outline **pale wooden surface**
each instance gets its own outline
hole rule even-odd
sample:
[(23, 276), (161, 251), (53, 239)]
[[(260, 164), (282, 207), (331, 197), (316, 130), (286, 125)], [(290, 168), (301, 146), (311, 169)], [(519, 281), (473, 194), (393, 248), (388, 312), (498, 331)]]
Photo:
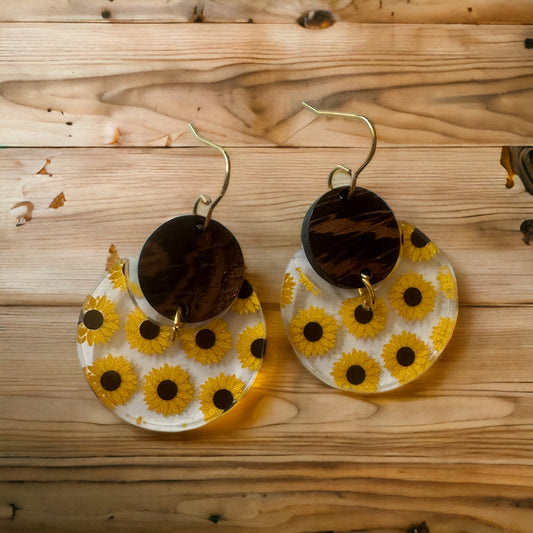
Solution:
[(176, 22), (220, 22), (293, 24), (306, 13), (327, 10), (334, 21), (394, 23), (531, 24), (533, 20), (532, 0), (514, 0), (510, 2), (503, 0), (405, 0), (211, 0), (112, 0), (105, 1), (85, 0), (18, 0), (0, 5), (0, 21), (65, 21), (122, 22), (127, 21)]
[[(344, 532), (400, 533), (426, 527), (432, 533), (531, 533), (533, 521), (533, 432), (532, 249), (521, 242), (520, 222), (533, 216), (533, 199), (519, 182), (508, 191), (499, 159), (502, 144), (533, 144), (533, 51), (523, 45), (532, 35), (530, 2), (468, 2), (335, 2), (202, 2), (204, 17), (224, 24), (153, 24), (188, 21), (196, 2), (23, 1), (1, 3), (0, 9), (0, 106), (0, 290), (0, 531), (103, 531)], [(75, 351), (75, 323), (81, 302), (102, 272), (112, 242), (121, 255), (134, 256), (148, 234), (165, 219), (189, 211), (197, 192), (217, 193), (223, 168), (221, 159), (185, 132), (189, 119), (207, 136), (228, 146), (233, 166), (231, 187), (215, 215), (236, 234), (244, 250), (249, 274), (265, 307), (269, 337), (265, 366), (248, 397), (221, 420), (187, 434), (166, 436), (143, 431), (122, 422), (96, 401), (80, 370)], [(360, 182), (383, 196), (400, 218), (416, 223), (441, 246), (456, 269), (462, 302), (456, 333), (444, 355), (420, 380), (396, 392), (376, 397), (356, 397), (326, 388), (299, 365), (284, 335), (277, 301), (285, 263), (299, 246), (299, 228), (307, 207), (325, 190), (327, 173), (335, 163), (358, 164), (370, 141), (357, 123), (319, 120), (298, 106), (302, 98), (318, 105), (366, 113), (376, 121), (381, 146)], [(294, 22), (304, 11), (331, 8), (338, 21), (327, 30), (304, 29)], [(63, 192), (65, 204), (55, 209), (48, 206)]]
[(185, 128), (190, 119), (216, 142), (229, 146), (351, 146), (369, 141), (365, 129), (357, 124), (319, 120), (299, 104), (305, 98), (318, 105), (367, 113), (375, 123), (382, 143), (405, 144), (481, 144), (485, 145), (526, 144), (533, 138), (533, 52), (523, 44), (533, 34), (529, 26), (358, 24), (341, 22), (326, 30), (308, 30), (297, 25), (209, 24), (117, 24), (10, 23), (1, 25), (5, 41), (0, 51), (0, 114), (4, 123), (0, 144), (10, 146), (100, 146), (118, 142), (123, 146), (197, 145)]

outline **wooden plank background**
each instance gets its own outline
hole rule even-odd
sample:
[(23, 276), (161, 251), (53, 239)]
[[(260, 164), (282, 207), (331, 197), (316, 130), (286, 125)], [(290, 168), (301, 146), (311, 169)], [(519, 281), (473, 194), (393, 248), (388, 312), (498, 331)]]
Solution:
[[(529, 1), (319, 1), (260, 2), (127, 0), (21, 0), (0, 3), (0, 492), (1, 531), (75, 532), (96, 531), (348, 532), (531, 533), (533, 525), (533, 372), (531, 248), (522, 241), (520, 222), (533, 218), (533, 200), (519, 180), (508, 190), (499, 160), (502, 145), (533, 145), (533, 10)], [(103, 271), (112, 242), (123, 256), (134, 257), (148, 234), (164, 220), (189, 211), (198, 192), (217, 194), (223, 170), (222, 158), (196, 141), (186, 130), (191, 119), (203, 134), (229, 148), (233, 170), (230, 189), (215, 214), (241, 242), (250, 277), (263, 301), (269, 330), (265, 366), (249, 396), (225, 417), (201, 429), (179, 435), (157, 435), (123, 423), (96, 401), (80, 370), (75, 349), (75, 324), (81, 302)], [(325, 190), (328, 171), (337, 163), (356, 165), (365, 158), (369, 140), (362, 126), (346, 121), (319, 119), (300, 107), (302, 99), (324, 108), (364, 113), (375, 121), (379, 140), (377, 156), (360, 177), (361, 183), (384, 197), (398, 216), (419, 226), (445, 250), (457, 273), (461, 306), (456, 334), (440, 360), (421, 379), (393, 393), (364, 398), (331, 390), (302, 368), (291, 351), (281, 323), (278, 296), (285, 265), (299, 246), (300, 224), (308, 206)], [(66, 202), (56, 210), (48, 206), (62, 192)]]

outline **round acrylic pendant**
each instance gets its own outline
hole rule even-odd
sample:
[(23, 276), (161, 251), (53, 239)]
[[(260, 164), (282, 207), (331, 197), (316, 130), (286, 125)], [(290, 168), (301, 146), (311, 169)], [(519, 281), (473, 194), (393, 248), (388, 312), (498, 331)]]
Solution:
[(401, 222), (402, 248), (399, 262), (392, 274), (380, 284), (374, 286), (376, 302), (372, 311), (365, 307), (365, 298), (360, 290), (338, 288), (321, 278), (310, 265), (303, 249), (299, 250), (290, 261), (284, 278), (281, 297), (282, 317), (291, 343), (302, 364), (313, 374), (327, 384), (338, 389), (363, 393), (383, 392), (397, 388), (420, 376), (441, 354), (451, 337), (456, 323), (458, 308), (457, 285), (451, 265), (432, 241), (410, 224)]
[(124, 267), (128, 260), (121, 260), (106, 273), (92, 294), (86, 298), (79, 318), (77, 334), (79, 360), (89, 383), (98, 398), (121, 418), (137, 426), (157, 431), (176, 432), (200, 427), (222, 415), (236, 404), (251, 386), (262, 364), (266, 343), (264, 318), (258, 298), (249, 282), (244, 279), (237, 297), (226, 311), (211, 320), (181, 326), (173, 343), (173, 328), (150, 319), (134, 300), (143, 296), (139, 286), (129, 280)]

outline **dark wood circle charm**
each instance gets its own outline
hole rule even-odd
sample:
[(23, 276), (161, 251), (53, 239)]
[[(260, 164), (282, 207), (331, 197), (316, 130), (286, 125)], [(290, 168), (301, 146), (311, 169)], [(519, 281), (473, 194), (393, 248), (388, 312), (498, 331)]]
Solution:
[(207, 228), (201, 229), (205, 218), (195, 215), (187, 215), (174, 218), (157, 228), (146, 241), (139, 257), (138, 270), (139, 284), (145, 298), (156, 311), (170, 320), (174, 319), (178, 307), (182, 307), (182, 322), (192, 323), (210, 320), (227, 309), (238, 295), (243, 281), (244, 263), (242, 252), (238, 242), (230, 231), (215, 220), (211, 220)]
[(378, 283), (386, 278), (395, 267), (399, 258), (401, 247), (401, 232), (397, 221), (392, 211), (380, 196), (359, 186), (352, 197), (348, 197), (348, 187), (341, 187), (329, 191), (318, 199), (307, 212), (302, 227), (302, 242), (306, 256), (313, 269), (326, 281), (338, 287), (355, 289), (364, 287), (361, 278), (361, 273), (366, 272), (370, 274), (372, 284)]

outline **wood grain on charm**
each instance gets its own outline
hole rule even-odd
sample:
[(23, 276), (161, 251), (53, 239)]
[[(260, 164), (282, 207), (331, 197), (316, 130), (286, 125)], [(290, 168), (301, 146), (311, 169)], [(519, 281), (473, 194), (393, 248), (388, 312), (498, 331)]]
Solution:
[(188, 215), (174, 218), (157, 228), (147, 240), (140, 255), (138, 275), (141, 288), (148, 302), (161, 314), (172, 320), (178, 308), (182, 309), (184, 322), (200, 322), (213, 318), (228, 308), (239, 292), (243, 277), (244, 263), (241, 249), (233, 234), (217, 221), (211, 220), (207, 228), (201, 229), (204, 218), (196, 215)]
[(352, 288), (362, 288), (361, 272), (369, 273), (373, 284), (380, 282), (393, 270), (398, 260), (401, 244), (400, 230), (394, 214), (384, 201), (374, 193), (363, 188), (357, 188), (352, 196), (348, 196), (348, 187), (334, 189), (325, 194), (308, 210), (302, 226), (302, 241), (307, 258), (315, 271), (327, 281), (339, 287)]

